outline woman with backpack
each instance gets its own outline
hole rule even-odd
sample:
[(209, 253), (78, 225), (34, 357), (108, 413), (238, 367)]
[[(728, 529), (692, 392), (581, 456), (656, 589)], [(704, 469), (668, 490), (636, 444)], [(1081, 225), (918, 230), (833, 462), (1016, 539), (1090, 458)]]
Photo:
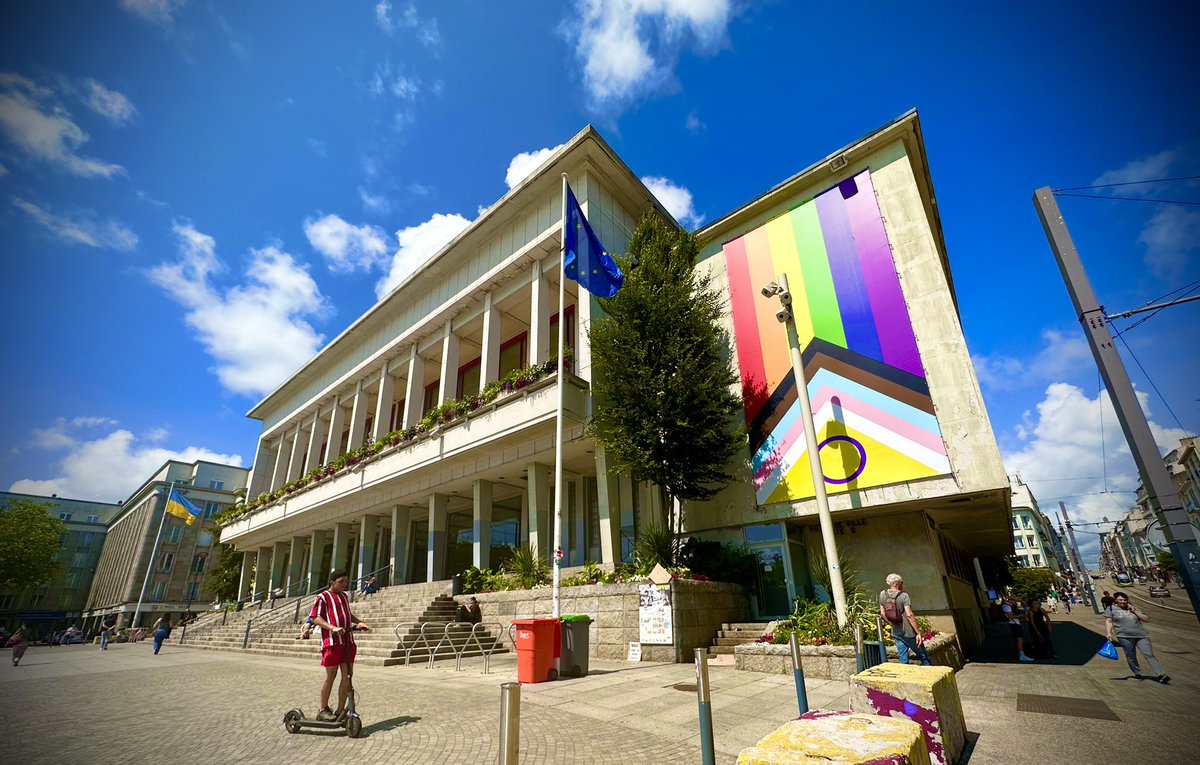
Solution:
[(931, 666), (930, 658), (924, 648), (924, 641), (912, 610), (910, 597), (903, 589), (903, 581), (899, 574), (892, 573), (885, 578), (889, 589), (881, 591), (879, 597), (880, 615), (891, 627), (900, 663), (908, 664), (909, 653), (914, 654), (922, 665)]

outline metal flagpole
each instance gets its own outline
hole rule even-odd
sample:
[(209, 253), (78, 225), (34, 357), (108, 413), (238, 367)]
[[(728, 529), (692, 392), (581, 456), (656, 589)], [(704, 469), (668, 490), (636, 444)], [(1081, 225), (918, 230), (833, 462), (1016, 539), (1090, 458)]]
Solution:
[(136, 627), (151, 573), (154, 567), (161, 541), (161, 537), (166, 515), (166, 507), (170, 500), (170, 494), (174, 487), (174, 480), (166, 488), (166, 492), (161, 511), (160, 522), (150, 559), (148, 563), (141, 590), (130, 627)]
[(557, 379), (555, 480), (554, 527), (553, 535), (554, 553), (552, 577), (552, 617), (556, 619), (561, 616), (560, 589), (561, 585), (562, 532), (563, 464), (564, 420), (563, 404), (564, 392), (564, 366), (563, 361), (566, 319), (565, 314), (565, 245), (567, 233), (567, 173), (562, 173), (562, 227), (560, 249)]

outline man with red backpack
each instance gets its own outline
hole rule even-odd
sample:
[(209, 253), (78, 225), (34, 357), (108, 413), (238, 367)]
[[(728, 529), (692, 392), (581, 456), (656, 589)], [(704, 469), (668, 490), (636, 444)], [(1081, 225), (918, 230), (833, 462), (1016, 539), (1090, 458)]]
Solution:
[(879, 597), (880, 615), (891, 627), (900, 663), (909, 664), (909, 653), (914, 654), (922, 665), (931, 665), (930, 659), (924, 648), (924, 640), (912, 610), (910, 597), (903, 589), (903, 581), (900, 575), (893, 573), (886, 577), (888, 589), (881, 591)]

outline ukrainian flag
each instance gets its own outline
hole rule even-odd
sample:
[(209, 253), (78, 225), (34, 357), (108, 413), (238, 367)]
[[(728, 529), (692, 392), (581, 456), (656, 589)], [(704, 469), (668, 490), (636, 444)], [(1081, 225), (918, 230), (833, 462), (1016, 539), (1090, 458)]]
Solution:
[(191, 502), (176, 489), (172, 488), (165, 508), (165, 512), (171, 515), (185, 520), (187, 525), (191, 526), (195, 519), (201, 517), (202, 511)]

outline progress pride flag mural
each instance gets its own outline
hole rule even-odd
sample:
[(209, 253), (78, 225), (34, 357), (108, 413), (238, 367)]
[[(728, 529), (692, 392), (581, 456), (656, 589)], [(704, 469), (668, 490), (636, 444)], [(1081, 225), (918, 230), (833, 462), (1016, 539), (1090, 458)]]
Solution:
[(814, 495), (784, 324), (777, 322), (778, 300), (762, 298), (760, 287), (787, 273), (828, 492), (847, 491), (946, 474), (950, 468), (869, 171), (865, 171), (727, 244), (723, 248), (730, 284), (732, 317), (753, 458), (754, 481), (759, 504), (793, 501)]

